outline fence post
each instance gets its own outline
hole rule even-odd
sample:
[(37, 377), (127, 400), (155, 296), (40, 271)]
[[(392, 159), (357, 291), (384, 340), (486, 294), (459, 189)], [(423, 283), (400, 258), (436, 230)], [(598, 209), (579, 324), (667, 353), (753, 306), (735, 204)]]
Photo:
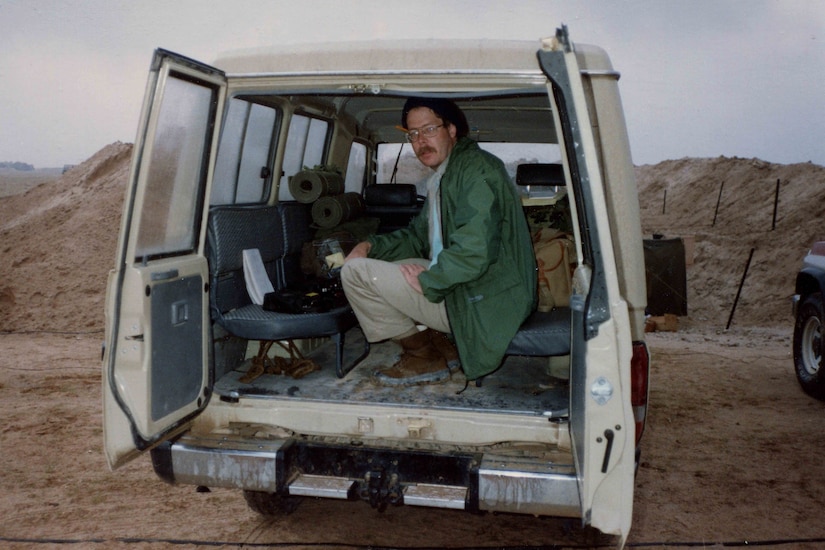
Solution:
[(742, 276), (729, 317), (727, 322), (726, 329), (727, 331), (729, 329), (732, 321), (735, 310), (739, 300), (742, 288), (746, 279), (749, 268), (752, 258), (754, 254), (755, 248), (752, 247)]
[(718, 196), (715, 210), (712, 225), (713, 228), (715, 225), (721, 200), (722, 193), (724, 185), (724, 180), (720, 183), (720, 187)]
[(773, 212), (772, 228), (771, 231), (775, 230), (776, 224), (777, 213), (780, 188), (780, 179), (778, 178), (776, 182), (775, 196)]

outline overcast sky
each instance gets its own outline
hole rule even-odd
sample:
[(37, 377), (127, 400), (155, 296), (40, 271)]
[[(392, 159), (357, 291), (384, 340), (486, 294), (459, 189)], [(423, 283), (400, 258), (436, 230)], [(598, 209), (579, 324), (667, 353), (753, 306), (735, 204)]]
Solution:
[(635, 164), (649, 164), (682, 157), (754, 157), (777, 163), (813, 162), (825, 166), (825, 0), (629, 0), (625, 1), (489, 0), (196, 0), (0, 0), (0, 161), (21, 161), (44, 167), (79, 163), (113, 141), (133, 142), (152, 51), (159, 46), (208, 63), (224, 50), (278, 44), (400, 38), (491, 38), (536, 40), (553, 34), (559, 23), (567, 23), (572, 41), (596, 44), (606, 49), (621, 76), (620, 84)]

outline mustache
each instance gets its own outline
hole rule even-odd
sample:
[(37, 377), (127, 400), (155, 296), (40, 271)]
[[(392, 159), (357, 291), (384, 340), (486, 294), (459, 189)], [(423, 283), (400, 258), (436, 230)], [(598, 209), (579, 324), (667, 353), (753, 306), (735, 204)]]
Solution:
[(420, 156), (427, 153), (434, 153), (437, 151), (432, 147), (430, 147), (426, 146), (421, 148), (416, 152), (417, 156)]

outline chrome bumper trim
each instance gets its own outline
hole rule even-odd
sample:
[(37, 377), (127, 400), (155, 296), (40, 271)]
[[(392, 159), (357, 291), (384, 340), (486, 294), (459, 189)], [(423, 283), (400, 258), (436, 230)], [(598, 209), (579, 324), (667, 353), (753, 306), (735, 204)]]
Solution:
[[(288, 440), (253, 440), (224, 436), (198, 436), (186, 435), (171, 445), (171, 458), (174, 482), (211, 487), (221, 487), (268, 492), (287, 490), (288, 494), (337, 499), (354, 499), (364, 479), (300, 474), (290, 481), (278, 477), (285, 477), (283, 451), (290, 445)], [(478, 470), (478, 486), (477, 507), (472, 488), (461, 486), (402, 482), (404, 494), (403, 500), (406, 505), (454, 509), (465, 509), (567, 517), (581, 517), (579, 492), (574, 466), (533, 458), (484, 455)]]

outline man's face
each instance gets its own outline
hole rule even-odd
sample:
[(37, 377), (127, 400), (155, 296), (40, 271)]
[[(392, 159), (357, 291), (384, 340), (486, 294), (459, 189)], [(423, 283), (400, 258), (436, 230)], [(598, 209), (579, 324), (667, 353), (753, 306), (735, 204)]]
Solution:
[[(454, 125), (445, 122), (430, 109), (426, 107), (416, 107), (407, 113), (407, 130), (419, 130), (418, 139), (412, 143), (413, 150), (421, 163), (432, 169), (438, 168), (448, 157), (456, 141), (456, 129)], [(431, 126), (440, 126), (433, 136), (424, 136), (423, 129)]]

